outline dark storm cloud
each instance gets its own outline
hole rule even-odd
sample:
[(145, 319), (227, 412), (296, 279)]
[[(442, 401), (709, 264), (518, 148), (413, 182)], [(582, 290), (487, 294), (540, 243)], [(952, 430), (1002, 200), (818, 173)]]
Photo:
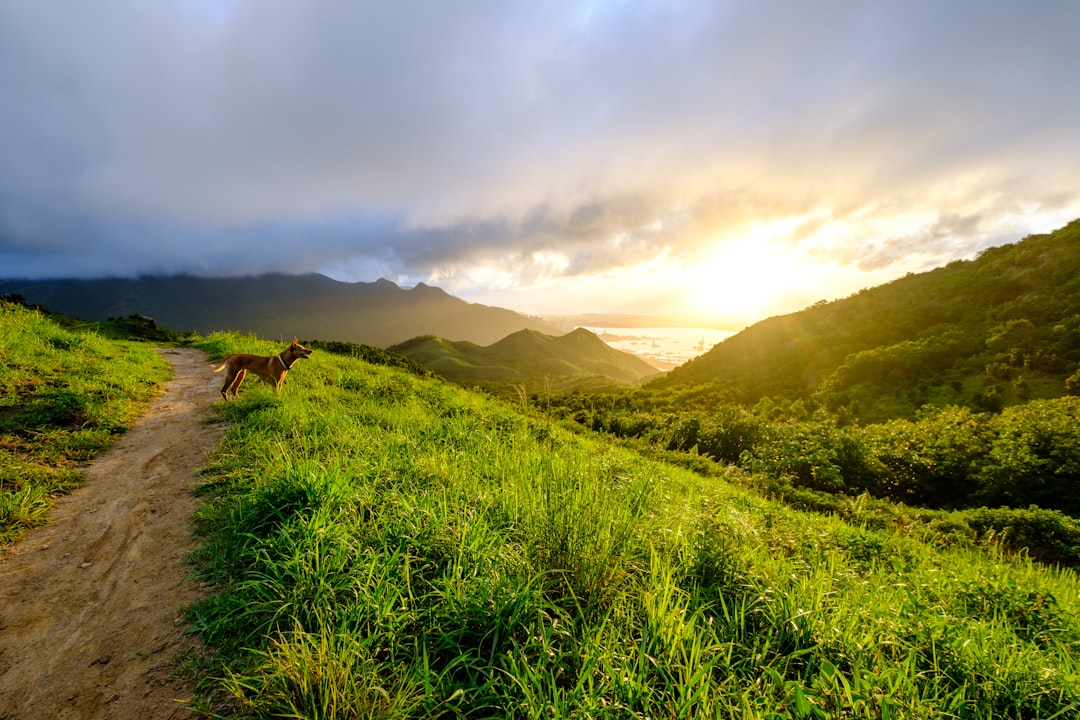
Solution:
[(879, 251), (839, 250), (834, 255), (873, 268), (930, 247), (962, 251), (985, 242), (996, 219), (1020, 203), (1032, 208), (1076, 205), (1080, 95), (1073, 90), (1080, 65), (1080, 4), (1069, 2), (738, 2), (374, 2), (261, 0), (2, 2), (0, 21), (0, 275), (96, 274), (175, 271), (222, 273), (348, 266), (413, 277), (474, 262), (527, 264), (535, 253), (562, 253), (568, 274), (587, 274), (663, 251), (692, 253), (695, 243), (725, 222), (755, 213), (790, 214), (824, 206), (839, 220), (877, 206), (980, 217), (978, 221), (879, 239)]

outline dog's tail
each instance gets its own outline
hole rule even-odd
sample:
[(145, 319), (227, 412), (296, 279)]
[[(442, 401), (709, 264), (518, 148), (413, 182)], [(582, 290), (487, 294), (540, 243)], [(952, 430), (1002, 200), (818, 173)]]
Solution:
[(219, 372), (225, 368), (228, 362), (224, 360), (218, 364), (212, 364), (212, 369), (215, 373)]

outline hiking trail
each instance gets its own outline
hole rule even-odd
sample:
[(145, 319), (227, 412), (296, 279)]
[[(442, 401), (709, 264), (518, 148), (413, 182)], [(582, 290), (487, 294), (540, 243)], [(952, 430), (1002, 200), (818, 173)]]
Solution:
[(184, 720), (196, 717), (183, 702), (193, 697), (193, 686), (177, 677), (175, 669), (194, 644), (181, 609), (200, 598), (201, 587), (189, 577), (188, 555), (195, 547), (190, 518), (200, 501), (192, 495), (197, 473), (221, 438), (222, 426), (204, 422), (213, 403), (220, 399), (217, 377), (211, 374), (206, 353), (189, 347), (157, 350), (174, 366), (174, 377), (165, 384), (165, 393), (153, 400), (138, 423), (86, 467), (86, 486), (58, 499), (46, 525), (28, 532), (0, 560), (0, 720), (76, 719), (139, 720)]

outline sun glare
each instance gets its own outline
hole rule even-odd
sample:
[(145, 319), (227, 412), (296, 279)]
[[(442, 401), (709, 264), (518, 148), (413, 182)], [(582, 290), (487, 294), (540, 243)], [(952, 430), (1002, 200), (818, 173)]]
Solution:
[(766, 227), (760, 231), (718, 244), (706, 260), (687, 270), (688, 311), (719, 317), (757, 320), (780, 311), (793, 297), (805, 294), (813, 284), (815, 267), (804, 259), (798, 249), (775, 240), (775, 235)]

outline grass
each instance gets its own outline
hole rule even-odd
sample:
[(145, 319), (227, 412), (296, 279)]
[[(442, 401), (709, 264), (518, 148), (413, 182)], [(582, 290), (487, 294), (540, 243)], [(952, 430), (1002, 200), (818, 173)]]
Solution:
[(0, 303), (0, 547), (12, 542), (28, 529), (42, 523), (55, 495), (68, 492), (82, 483), (81, 465), (103, 451), (138, 418), (143, 409), (170, 374), (168, 363), (145, 344), (104, 337), (92, 325), (73, 329), (40, 312), (9, 303)]
[[(985, 547), (938, 547), (909, 534), (792, 509), (719, 476), (703, 477), (445, 383), (327, 351), (297, 365), (280, 397), (258, 383), (247, 384), (241, 400), (216, 405), (217, 419), (230, 425), (226, 441), (204, 473), (206, 503), (196, 520), (203, 544), (192, 562), (211, 592), (188, 615), (208, 647), (200, 709), (209, 716), (240, 718), (602, 717), (699, 718), (1067, 718), (1079, 713), (1080, 583), (1076, 574)], [(38, 521), (52, 496), (78, 483), (80, 466), (131, 424), (168, 374), (167, 364), (145, 344), (122, 341), (94, 326), (71, 328), (24, 307), (0, 305), (0, 498), (5, 542)], [(221, 334), (195, 340), (215, 356), (237, 350), (270, 353), (280, 348), (253, 338)]]
[[(193, 626), (211, 649), (201, 709), (209, 715), (237, 718), (554, 718), (1067, 718), (1080, 713), (1080, 582), (1075, 573), (974, 547), (938, 548), (914, 538), (793, 509), (716, 477), (705, 478), (443, 382), (318, 351), (293, 369), (281, 395), (249, 384), (239, 400), (217, 405), (218, 419), (229, 424), (225, 442), (205, 472), (206, 503), (196, 519), (202, 543), (193, 565), (212, 593), (188, 612)], [(278, 347), (253, 338), (219, 334), (199, 341), (215, 357), (231, 351), (273, 353)]]

